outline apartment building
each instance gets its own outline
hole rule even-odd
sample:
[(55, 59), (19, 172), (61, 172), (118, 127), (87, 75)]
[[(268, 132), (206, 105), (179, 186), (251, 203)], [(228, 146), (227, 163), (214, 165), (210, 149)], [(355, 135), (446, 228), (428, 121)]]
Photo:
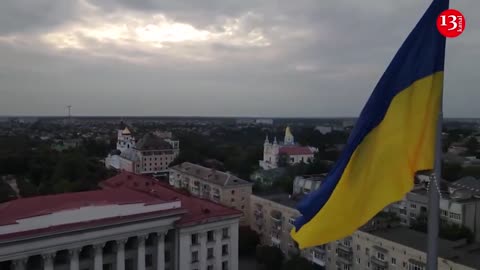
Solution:
[(239, 178), (229, 173), (219, 171), (188, 162), (171, 167), (169, 171), (169, 182), (171, 186), (188, 190), (192, 195), (210, 200), (242, 211), (244, 215), (240, 220), (241, 225), (248, 225), (249, 202), (252, 189), (253, 183)]
[[(332, 242), (325, 245), (307, 249), (300, 251), (290, 236), (289, 232), (293, 227), (294, 220), (300, 213), (295, 208), (297, 201), (287, 194), (272, 194), (268, 195), (252, 195), (250, 201), (250, 227), (260, 234), (262, 244), (279, 247), (287, 255), (299, 254), (309, 260), (315, 265), (326, 269), (339, 270), (363, 270), (367, 269), (378, 270), (396, 269), (401, 270), (426, 270), (426, 234), (414, 231), (394, 223), (387, 223), (386, 218), (381, 215), (350, 236), (338, 241)], [(466, 245), (463, 241), (455, 242), (439, 239), (439, 269), (450, 270), (463, 270), (480, 269), (480, 245)]]
[[(480, 242), (480, 186), (479, 181), (472, 177), (465, 177), (448, 185), (442, 194), (440, 201), (440, 215), (441, 221), (450, 224), (455, 224), (469, 228), (475, 235), (476, 240)], [(402, 202), (396, 203), (393, 207), (397, 208), (403, 223), (408, 226), (415, 221), (418, 216), (427, 214), (428, 208), (428, 190), (424, 187), (417, 187), (407, 194), (405, 198)]]
[(293, 227), (294, 220), (301, 214), (294, 208), (297, 202), (291, 198), (289, 194), (279, 193), (280, 194), (260, 195), (251, 195), (250, 202), (250, 207), (251, 211), (249, 219), (251, 229), (260, 234), (260, 240), (263, 245), (268, 245), (278, 247), (287, 255), (293, 255), (300, 254), (307, 258), (320, 267), (325, 266), (325, 259), (326, 253), (324, 247), (319, 247), (300, 251), (297, 245), (290, 236), (290, 232)]

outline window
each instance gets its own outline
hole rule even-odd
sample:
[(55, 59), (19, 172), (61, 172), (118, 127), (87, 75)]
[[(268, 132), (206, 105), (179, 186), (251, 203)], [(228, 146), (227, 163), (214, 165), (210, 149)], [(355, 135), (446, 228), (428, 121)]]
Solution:
[(448, 211), (444, 210), (441, 210), (441, 215), (445, 217), (448, 217)]
[(231, 202), (235, 202), (235, 199), (233, 198), (231, 198)]
[(345, 246), (350, 247), (351, 245), (351, 244), (350, 240), (344, 240), (343, 243)]
[(396, 265), (396, 258), (391, 258), (391, 263), (392, 265)]
[(408, 270), (425, 270), (425, 267), (424, 266), (411, 261), (410, 260)]
[(415, 213), (410, 213), (410, 217), (415, 218), (416, 217)]
[(377, 258), (380, 260), (384, 261), (384, 254), (380, 252), (377, 253)]
[(243, 204), (241, 207), (242, 211), (245, 207)]
[(213, 270), (213, 265), (208, 265), (207, 268), (207, 270)]
[(198, 242), (198, 234), (192, 234), (191, 237), (191, 243), (192, 245), (196, 245), (200, 244)]
[(193, 251), (191, 257), (192, 255), (192, 263), (198, 262), (198, 251)]
[(360, 245), (357, 245), (357, 250), (360, 250)]
[(453, 213), (449, 213), (449, 217), (452, 219), (458, 220), (461, 221), (462, 219), (460, 214)]
[(146, 267), (151, 267), (153, 264), (153, 258), (152, 254), (147, 254), (145, 258), (145, 263)]
[(229, 228), (223, 228), (222, 231), (222, 239), (228, 239), (229, 237)]
[(292, 225), (294, 225), (295, 220), (296, 219), (292, 217), (288, 219), (290, 220), (288, 222)]
[(208, 231), (207, 234), (207, 241), (209, 242), (213, 242), (214, 240), (214, 231)]
[(170, 262), (171, 258), (170, 255), (170, 251), (167, 250), (166, 252), (165, 250), (164, 257), (166, 263)]
[(369, 248), (366, 248), (365, 251), (365, 253), (368, 257), (369, 253)]
[(222, 270), (228, 270), (228, 261), (223, 261), (222, 264)]
[(410, 208), (415, 209), (416, 209), (416, 204), (412, 204), (414, 203), (410, 204)]
[(360, 264), (360, 258), (357, 258), (357, 264)]
[(367, 262), (367, 268), (370, 268), (370, 262)]
[(232, 190), (231, 193), (232, 195), (235, 194), (235, 190)]
[(403, 267), (406, 268), (406, 262), (403, 262)]
[(207, 251), (207, 259), (210, 259), (214, 257), (213, 254), (213, 248), (208, 248)]
[(245, 197), (242, 197), (241, 200), (244, 201), (245, 199)]
[(222, 256), (224, 256), (228, 255), (228, 245), (226, 244), (224, 245), (222, 245)]

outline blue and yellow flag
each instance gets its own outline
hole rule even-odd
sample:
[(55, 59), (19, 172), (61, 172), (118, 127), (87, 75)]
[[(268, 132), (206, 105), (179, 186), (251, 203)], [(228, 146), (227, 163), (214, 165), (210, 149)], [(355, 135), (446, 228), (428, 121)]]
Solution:
[(441, 36), (436, 28), (436, 20), (440, 13), (448, 8), (448, 0), (434, 0), (428, 9), (399, 50), (378, 83), (367, 103), (363, 109), (341, 156), (319, 190), (311, 193), (300, 202), (297, 208), (303, 214), (296, 221), (291, 235), (301, 248), (316, 246), (346, 237), (366, 223), (390, 203), (401, 200), (413, 187), (414, 176), (417, 171), (433, 169), (435, 154), (435, 137), (442, 93), (445, 49), (445, 38)]

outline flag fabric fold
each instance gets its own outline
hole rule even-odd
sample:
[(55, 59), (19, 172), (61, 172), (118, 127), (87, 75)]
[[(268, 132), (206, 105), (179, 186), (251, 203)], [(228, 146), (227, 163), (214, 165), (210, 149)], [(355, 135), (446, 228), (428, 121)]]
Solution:
[(301, 248), (316, 246), (346, 237), (363, 225), (390, 203), (401, 200), (413, 186), (414, 176), (417, 171), (433, 169), (435, 154), (435, 139), (442, 92), (445, 51), (445, 37), (441, 36), (436, 28), (436, 20), (439, 14), (448, 8), (448, 0), (434, 0), (396, 54), (375, 88), (360, 115), (340, 157), (320, 188), (306, 196), (297, 207), (302, 215), (296, 219), (291, 235)]

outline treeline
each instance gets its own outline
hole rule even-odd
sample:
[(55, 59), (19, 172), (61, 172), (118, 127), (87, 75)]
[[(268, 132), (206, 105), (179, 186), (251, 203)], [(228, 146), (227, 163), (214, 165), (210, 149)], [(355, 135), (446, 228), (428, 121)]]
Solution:
[[(108, 145), (103, 147), (98, 147), (103, 143), (97, 142), (86, 141), (78, 147), (60, 152), (53, 150), (50, 143), (41, 142), (30, 139), (26, 137), (2, 137), (0, 140), (0, 175), (7, 176), (7, 175), (16, 180), (20, 196), (25, 197), (48, 194), (82, 191), (96, 189), (99, 181), (105, 179), (114, 174), (114, 172), (106, 169), (99, 157), (105, 154)], [(10, 199), (12, 190), (7, 188), (5, 182), (1, 180), (0, 187), (0, 200), (4, 201)], [(5, 190), (9, 190), (8, 194)]]

